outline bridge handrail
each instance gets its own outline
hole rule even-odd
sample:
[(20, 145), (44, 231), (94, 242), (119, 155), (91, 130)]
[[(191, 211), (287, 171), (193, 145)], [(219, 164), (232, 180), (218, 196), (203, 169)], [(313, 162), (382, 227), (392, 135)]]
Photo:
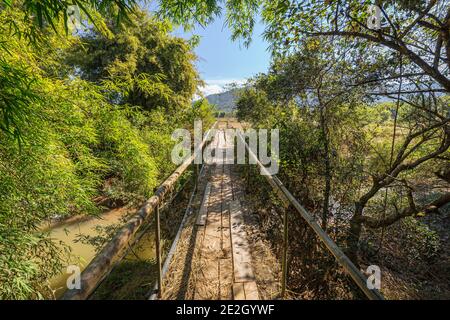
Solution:
[(283, 201), (285, 204), (292, 205), (313, 230), (319, 238), (325, 245), (330, 252), (335, 257), (338, 262), (346, 271), (357, 285), (370, 300), (384, 300), (383, 295), (376, 289), (369, 289), (367, 286), (367, 279), (361, 272), (328, 235), (320, 226), (313, 217), (297, 200), (283, 184), (279, 178), (275, 175), (270, 175), (264, 166), (249, 147), (241, 133), (240, 129), (237, 130), (237, 135), (243, 143), (250, 157), (254, 160), (262, 172), (266, 173), (264, 176), (268, 181), (272, 188)]

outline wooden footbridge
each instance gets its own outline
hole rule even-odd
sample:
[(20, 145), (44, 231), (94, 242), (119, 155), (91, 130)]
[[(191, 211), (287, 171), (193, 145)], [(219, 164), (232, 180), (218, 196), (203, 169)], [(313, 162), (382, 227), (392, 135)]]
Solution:
[[(246, 228), (245, 212), (241, 198), (243, 191), (235, 181), (233, 159), (227, 159), (227, 150), (235, 147), (235, 143), (243, 143), (248, 154), (263, 171), (265, 168), (251, 151), (242, 135), (238, 133), (235, 139), (227, 139), (224, 129), (232, 127), (241, 129), (239, 123), (222, 118), (214, 126), (216, 130), (207, 132), (204, 140), (191, 157), (185, 160), (131, 219), (124, 225), (81, 274), (81, 288), (67, 291), (61, 299), (88, 299), (109, 273), (116, 263), (123, 258), (127, 250), (136, 240), (140, 230), (148, 225), (150, 219), (155, 216), (155, 234), (157, 266), (158, 273), (154, 288), (149, 294), (149, 299), (167, 299), (180, 298), (184, 299), (209, 300), (259, 300), (261, 296), (254, 270), (255, 263), (252, 259)], [(187, 210), (171, 247), (164, 260), (161, 248), (160, 206), (166, 201), (170, 192), (182, 175), (190, 169), (194, 172), (195, 186), (190, 200), (196, 195), (201, 197), (200, 204), (196, 210)], [(376, 289), (368, 289), (366, 282), (366, 278), (293, 196), (276, 176), (265, 175), (267, 181), (286, 207), (294, 208), (301, 218), (305, 220), (329, 251), (346, 271), (368, 299), (384, 299)], [(285, 209), (284, 220), (284, 251), (281, 258), (280, 298), (284, 297), (286, 292), (288, 224), (287, 212), (293, 212)], [(214, 157), (212, 162), (201, 167), (193, 163), (195, 153), (203, 151), (207, 146), (223, 156)], [(173, 295), (175, 272), (184, 274), (175, 285), (183, 294)], [(179, 243), (186, 236), (193, 240), (187, 248)], [(166, 288), (170, 282), (171, 289)], [(188, 209), (191, 204), (189, 200)]]

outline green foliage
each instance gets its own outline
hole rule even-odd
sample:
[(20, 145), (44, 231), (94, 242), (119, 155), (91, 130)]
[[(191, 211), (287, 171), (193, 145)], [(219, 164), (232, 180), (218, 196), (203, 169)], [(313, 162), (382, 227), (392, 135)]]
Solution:
[(213, 115), (215, 111), (214, 106), (209, 103), (207, 99), (203, 98), (192, 103), (192, 107), (188, 110), (186, 118), (187, 118), (187, 123), (193, 123), (197, 120), (202, 120), (204, 128), (209, 128), (214, 123), (215, 119)]
[[(2, 265), (1, 283), (14, 292), (31, 296), (42, 289), (36, 283), (43, 283), (57, 268), (47, 268), (46, 263), (58, 266), (60, 262), (55, 246), (39, 229), (41, 223), (51, 218), (68, 216), (76, 214), (96, 214), (100, 211), (92, 199), (100, 193), (111, 198), (138, 202), (150, 195), (153, 189), (158, 184), (158, 173), (155, 162), (139, 129), (135, 128), (128, 119), (130, 111), (121, 110), (109, 105), (93, 85), (80, 81), (75, 81), (68, 84), (43, 81), (39, 84), (47, 91), (40, 94), (45, 104), (35, 105), (35, 113), (29, 117), (28, 127), (22, 130), (23, 142), (20, 149), (16, 142), (3, 133), (0, 145), (1, 196), (0, 215), (2, 257), (18, 262), (22, 261), (36, 270), (34, 274), (26, 272), (20, 273), (20, 269), (11, 269), (6, 265)], [(27, 279), (30, 292), (26, 293), (19, 287), (15, 287), (6, 278), (16, 281)], [(44, 261), (30, 259), (31, 256), (47, 251), (55, 256), (46, 256)], [(8, 294), (2, 286), (0, 295), (10, 298), (16, 297)], [(12, 235), (24, 242), (11, 245)]]
[(159, 3), (159, 14), (169, 18), (176, 24), (183, 24), (186, 28), (190, 28), (196, 23), (204, 26), (212, 22), (216, 16), (220, 15), (221, 11), (221, 7), (219, 1), (213, 0), (202, 1), (190, 0), (161, 0)]
[[(89, 35), (103, 44), (111, 44), (118, 51), (103, 49), (112, 54), (105, 61), (103, 73), (99, 74), (92, 61), (99, 57), (99, 51), (86, 56), (87, 63), (83, 65), (83, 78), (67, 62), (73, 53), (81, 48), (81, 41), (88, 41), (88, 37), (62, 36), (49, 28), (37, 31), (41, 37), (39, 43), (30, 43), (28, 37), (11, 37), (3, 22), (13, 22), (21, 30), (28, 30), (30, 22), (22, 19), (29, 10), (18, 6), (0, 12), (0, 43), (6, 44), (0, 52), (0, 231), (0, 299), (48, 298), (53, 296), (47, 281), (61, 271), (70, 254), (69, 249), (53, 240), (41, 227), (53, 218), (63, 218), (75, 215), (99, 215), (102, 210), (96, 199), (108, 198), (121, 203), (133, 203), (138, 206), (174, 168), (169, 156), (172, 146), (171, 133), (175, 128), (192, 126), (192, 119), (203, 118), (210, 124), (212, 108), (203, 102), (192, 107), (190, 102), (196, 89), (198, 77), (193, 65), (194, 56), (188, 44), (182, 40), (169, 36), (170, 25), (140, 13), (138, 24), (129, 23), (124, 27), (111, 28), (115, 33), (115, 40), (109, 40), (98, 31), (94, 31)], [(55, 28), (63, 31), (64, 25), (55, 18)], [(131, 102), (133, 92), (142, 94), (141, 99)]]
[(20, 134), (19, 127), (25, 124), (26, 120), (28, 106), (38, 100), (38, 96), (30, 89), (36, 80), (33, 76), (28, 73), (25, 66), (16, 66), (9, 64), (4, 60), (0, 60), (0, 85), (3, 89), (0, 93), (0, 128), (2, 131), (10, 134), (20, 140)]
[[(449, 5), (447, 0), (429, 1), (391, 1), (375, 3), (380, 9), (380, 26), (375, 28), (370, 25), (371, 13), (369, 9), (374, 2), (370, 0), (354, 0), (350, 1), (316, 0), (301, 1), (295, 0), (210, 0), (201, 2), (190, 0), (160, 0), (160, 13), (176, 22), (190, 27), (196, 24), (205, 25), (225, 11), (226, 21), (232, 33), (232, 39), (244, 39), (246, 45), (250, 43), (255, 20), (260, 14), (266, 27), (264, 33), (275, 57), (289, 55), (311, 39), (327, 38), (346, 42), (355, 52), (370, 53), (369, 59), (375, 67), (379, 60), (393, 62), (393, 55), (403, 55), (405, 64), (410, 74), (404, 77), (417, 84), (418, 77), (423, 82), (432, 81), (445, 92), (450, 92), (449, 68), (450, 62), (448, 50), (442, 50), (450, 45), (450, 38), (441, 34), (447, 34), (450, 18), (448, 14)], [(350, 51), (341, 56), (341, 60), (351, 60), (353, 55)], [(390, 71), (386, 68), (374, 73), (379, 76)], [(370, 78), (378, 83), (384, 82), (381, 78)], [(420, 38), (421, 45), (416, 45)], [(424, 48), (435, 48), (429, 50)]]
[(61, 31), (59, 25), (62, 24), (66, 34), (69, 33), (70, 10), (67, 10), (75, 4), (91, 24), (92, 23), (99, 29), (105, 28), (101, 16), (113, 16), (119, 21), (127, 16), (133, 9), (137, 2), (134, 0), (79, 0), (65, 1), (59, 0), (55, 1), (51, 0), (21, 0), (17, 1), (11, 0), (3, 0), (0, 4), (1, 8), (8, 10), (9, 8), (20, 7), (21, 11), (22, 20), (28, 27), (22, 28), (19, 23), (13, 19), (7, 20), (7, 24), (14, 30), (16, 34), (25, 38), (33, 42), (36, 42), (41, 39), (40, 30), (46, 27), (51, 27), (56, 33)]
[(408, 217), (399, 223), (400, 224), (390, 231), (398, 242), (399, 246), (403, 249), (402, 256), (406, 261), (410, 268), (417, 268), (418, 261), (421, 260), (426, 263), (432, 263), (438, 255), (440, 247), (440, 240), (438, 234), (432, 230), (425, 224), (412, 217)]
[(185, 40), (167, 34), (172, 29), (169, 23), (159, 21), (142, 11), (137, 11), (130, 16), (128, 21), (120, 25), (109, 24), (113, 34), (111, 38), (106, 37), (97, 31), (93, 30), (82, 37), (82, 42), (67, 59), (76, 69), (81, 71), (82, 78), (101, 84), (110, 92), (110, 100), (116, 103), (138, 106), (145, 110), (164, 108), (168, 111), (172, 112), (189, 106), (192, 96), (196, 93), (199, 82), (199, 77), (193, 65), (196, 57), (192, 52), (191, 47)]
[[(255, 77), (241, 93), (237, 102), (237, 114), (240, 119), (251, 123), (253, 127), (280, 128), (280, 178), (301, 202), (317, 216), (322, 215), (327, 203), (326, 215), (333, 225), (335, 230), (327, 230), (339, 240), (349, 236), (341, 233), (348, 228), (349, 221), (362, 194), (374, 190), (373, 194), (369, 194), (363, 215), (372, 221), (384, 221), (386, 227), (391, 225), (400, 226), (401, 237), (408, 237), (409, 258), (420, 257), (425, 260), (435, 255), (440, 241), (414, 218), (408, 218), (409, 228), (404, 227), (401, 213), (410, 210), (409, 216), (415, 213), (409, 194), (414, 191), (415, 206), (419, 207), (417, 195), (425, 196), (440, 186), (433, 173), (434, 168), (443, 167), (448, 160), (446, 115), (448, 111), (448, 97), (442, 96), (434, 99), (411, 95), (407, 101), (398, 104), (394, 145), (393, 149), (394, 117), (397, 106), (396, 102), (373, 102), (366, 93), (373, 89), (372, 85), (362, 85), (350, 90), (348, 80), (359, 77), (358, 66), (362, 72), (370, 72), (370, 66), (342, 61), (334, 51), (326, 52), (327, 43), (322, 44), (317, 39), (306, 43), (290, 55), (274, 59), (269, 72)], [(388, 192), (378, 186), (381, 177), (389, 175), (399, 169), (397, 177), (388, 183)], [(383, 224), (371, 224), (373, 229), (382, 228)], [(437, 148), (442, 156), (435, 157)], [(422, 166), (410, 166), (418, 161)], [(401, 238), (390, 234), (392, 239)], [(390, 163), (392, 157), (396, 162)]]
[(271, 106), (266, 93), (263, 91), (258, 91), (253, 88), (246, 88), (241, 91), (238, 96), (238, 99), (236, 103), (237, 113), (237, 117), (241, 120), (246, 121), (250, 121), (256, 123), (260, 123), (266, 119), (267, 119), (267, 115), (270, 111)]

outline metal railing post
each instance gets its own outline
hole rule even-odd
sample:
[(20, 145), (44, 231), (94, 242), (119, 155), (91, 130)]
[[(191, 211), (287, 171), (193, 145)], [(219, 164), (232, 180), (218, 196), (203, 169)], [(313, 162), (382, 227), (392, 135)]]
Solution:
[(156, 207), (155, 214), (155, 237), (156, 247), (157, 269), (157, 275), (158, 293), (157, 295), (160, 299), (162, 295), (162, 274), (161, 243), (161, 235), (160, 230), (161, 232), (160, 223), (160, 208), (159, 203)]
[(285, 296), (286, 287), (287, 281), (287, 267), (288, 245), (288, 212), (290, 208), (290, 206), (284, 209), (283, 222), (283, 246), (282, 267), (282, 280), (281, 297), (284, 298)]

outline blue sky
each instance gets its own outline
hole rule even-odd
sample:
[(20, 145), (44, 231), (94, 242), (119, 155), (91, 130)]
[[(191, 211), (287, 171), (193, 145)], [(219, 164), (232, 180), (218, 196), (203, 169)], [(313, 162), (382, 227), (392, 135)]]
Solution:
[(270, 60), (270, 54), (267, 49), (269, 45), (263, 40), (262, 35), (264, 28), (262, 24), (258, 23), (255, 28), (252, 42), (248, 48), (238, 41), (232, 43), (230, 31), (224, 24), (224, 18), (218, 17), (213, 23), (203, 28), (199, 26), (194, 30), (185, 33), (181, 28), (173, 32), (175, 36), (180, 36), (184, 38), (190, 38), (192, 34), (198, 34), (201, 38), (200, 43), (195, 51), (199, 58), (197, 65), (199, 71), (202, 78), (206, 83), (205, 87), (200, 89), (206, 95), (223, 91), (224, 86), (233, 82), (242, 83), (246, 79), (260, 72), (266, 72), (269, 66)]

